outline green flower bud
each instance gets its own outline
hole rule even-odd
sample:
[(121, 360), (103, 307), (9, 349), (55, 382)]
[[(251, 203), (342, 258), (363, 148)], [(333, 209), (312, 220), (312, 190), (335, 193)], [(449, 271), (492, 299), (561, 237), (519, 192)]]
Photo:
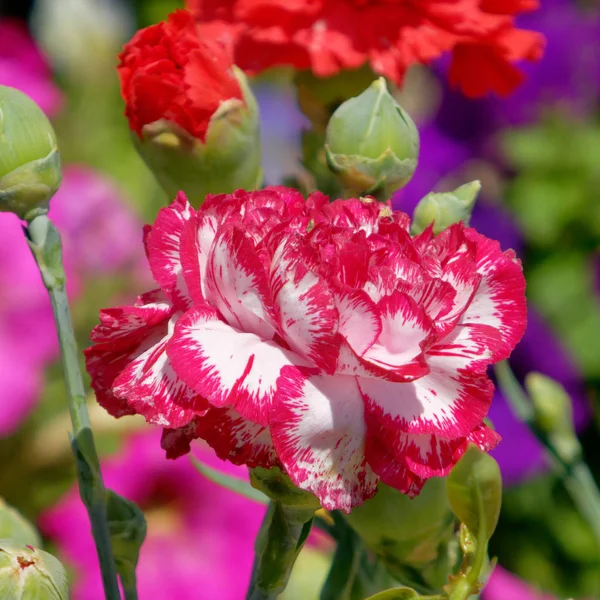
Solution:
[(48, 119), (38, 105), (26, 95), (16, 89), (0, 85), (0, 211), (16, 213), (20, 218), (30, 220), (34, 217), (47, 212), (50, 199), (58, 190), (62, 177), (59, 152), (54, 131)]
[(534, 406), (534, 420), (537, 427), (548, 436), (554, 448), (560, 455), (562, 459), (569, 463), (580, 456), (581, 448), (574, 429), (571, 398), (562, 385), (551, 378), (536, 372), (527, 375), (525, 379), (525, 386)]
[(204, 143), (181, 128), (174, 122), (163, 119), (142, 127), (142, 139), (133, 134), (134, 145), (170, 198), (174, 198), (178, 191), (183, 190), (192, 204), (198, 208), (208, 193), (230, 193), (237, 189), (253, 190), (261, 186), (262, 178), (258, 107), (243, 72), (234, 66), (233, 70), (242, 90), (244, 101), (234, 98), (223, 101), (211, 118)]
[[(350, 525), (360, 536), (368, 547), (382, 559), (391, 574), (402, 580), (406, 569), (415, 569), (434, 574), (436, 561), (445, 559), (445, 547), (452, 538), (454, 522), (454, 518), (447, 499), (444, 480), (440, 478), (431, 478), (425, 485), (419, 496), (413, 499), (380, 482), (377, 494), (362, 505), (354, 508), (349, 515), (344, 515)], [(448, 572), (445, 572), (438, 584), (444, 583)]]
[(1, 539), (0, 544), (0, 598), (4, 599), (59, 600), (69, 600), (69, 589), (66, 572), (61, 563), (53, 556), (30, 545), (23, 545), (13, 540)]
[(407, 113), (401, 108), (387, 89), (385, 79), (381, 78), (374, 82), (360, 95), (345, 102), (334, 112), (327, 127), (325, 147), (328, 165), (338, 178), (348, 196), (371, 194), (386, 201), (394, 191), (404, 186), (411, 178), (416, 168), (419, 149), (419, 136), (415, 124)]
[(28, 521), (15, 509), (6, 503), (0, 497), (0, 539), (11, 539), (22, 544), (28, 544), (34, 546), (41, 546), (41, 541), (40, 537), (34, 526)]
[(462, 221), (465, 225), (469, 225), (471, 214), (481, 187), (480, 181), (476, 180), (459, 187), (452, 192), (430, 193), (420, 200), (413, 214), (412, 232), (415, 236), (420, 233), (433, 223), (433, 230), (436, 235), (453, 224)]

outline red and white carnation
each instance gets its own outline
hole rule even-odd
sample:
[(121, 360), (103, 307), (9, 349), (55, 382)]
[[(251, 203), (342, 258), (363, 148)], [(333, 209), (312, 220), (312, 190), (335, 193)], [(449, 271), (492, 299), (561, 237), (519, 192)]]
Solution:
[(295, 190), (275, 186), (261, 191), (209, 196), (200, 210), (194, 211), (183, 194), (160, 212), (145, 240), (149, 263), (160, 289), (142, 295), (134, 306), (105, 310), (91, 337), (96, 344), (86, 351), (87, 364), (99, 402), (114, 416), (137, 413), (164, 428), (163, 446), (171, 458), (186, 453), (193, 438), (205, 439), (221, 458), (249, 466), (282, 467), (296, 485), (316, 494), (325, 508), (348, 511), (374, 494), (379, 480), (410, 495), (418, 494), (426, 479), (447, 474), (471, 442), (488, 451), (498, 443), (500, 437), (483, 423), (491, 402), (493, 386), (486, 374), (488, 365), (507, 358), (526, 328), (525, 284), (521, 266), (512, 251), (502, 252), (499, 244), (458, 223), (435, 237), (430, 229), (411, 239), (408, 216), (370, 199), (329, 200), (318, 192), (305, 199)]

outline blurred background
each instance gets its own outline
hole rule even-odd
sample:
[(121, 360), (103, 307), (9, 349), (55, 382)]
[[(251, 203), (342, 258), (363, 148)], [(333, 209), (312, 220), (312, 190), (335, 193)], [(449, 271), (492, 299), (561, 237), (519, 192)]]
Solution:
[[(575, 420), (589, 466), (600, 481), (600, 197), (600, 4), (594, 1), (544, 0), (541, 9), (520, 19), (519, 25), (545, 33), (548, 48), (542, 62), (526, 66), (527, 81), (510, 97), (470, 101), (447, 87), (444, 62), (410, 72), (398, 98), (419, 125), (422, 145), (419, 169), (410, 184), (393, 198), (394, 208), (411, 213), (419, 199), (431, 190), (447, 191), (468, 180), (481, 179), (484, 189), (471, 225), (519, 254), (528, 279), (529, 328), (510, 361), (519, 379), (534, 370), (555, 377), (571, 395)], [(135, 30), (161, 20), (181, 3), (170, 0), (0, 0), (0, 83), (19, 88), (40, 104), (56, 126), (64, 167), (64, 181), (50, 212), (64, 235), (70, 294), (80, 346), (85, 347), (100, 308), (129, 300), (152, 286), (141, 243), (141, 229), (168, 200), (133, 149), (116, 78), (116, 55)], [(74, 600), (103, 598), (86, 516), (73, 487), (74, 469), (67, 438), (69, 427), (50, 305), (15, 216), (0, 212), (0, 417), (0, 496), (38, 524), (49, 546), (72, 570)], [(139, 569), (140, 600), (211, 598), (242, 600), (252, 565), (254, 538), (265, 508), (206, 481), (187, 458), (166, 462), (154, 431), (135, 418), (115, 421), (90, 402), (108, 486), (141, 504), (150, 526)], [(600, 598), (600, 549), (534, 436), (514, 417), (505, 399), (498, 392), (489, 417), (505, 440), (494, 453), (502, 469), (505, 486), (502, 518), (489, 550), (500, 562), (483, 597), (488, 600), (568, 598)], [(261, 109), (264, 165), (267, 184), (275, 184), (300, 172), (302, 133), (309, 123), (298, 110), (289, 74), (277, 72), (252, 82)], [(316, 536), (302, 556), (285, 599), (313, 600), (328, 570), (330, 543)], [(195, 451), (207, 464), (221, 463), (199, 445)], [(245, 477), (243, 470), (219, 464), (236, 476)]]

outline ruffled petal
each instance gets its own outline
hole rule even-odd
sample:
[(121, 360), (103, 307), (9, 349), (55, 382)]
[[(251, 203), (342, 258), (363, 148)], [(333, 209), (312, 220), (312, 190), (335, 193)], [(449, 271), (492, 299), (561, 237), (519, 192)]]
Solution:
[(272, 437), (278, 455), (289, 476), (298, 487), (313, 492), (319, 499), (323, 507), (330, 510), (338, 509), (347, 512), (375, 494), (377, 486), (377, 478), (365, 459), (364, 450), (365, 423), (363, 401), (354, 377), (343, 376), (311, 375), (286, 366), (279, 381), (275, 407), (271, 420)]

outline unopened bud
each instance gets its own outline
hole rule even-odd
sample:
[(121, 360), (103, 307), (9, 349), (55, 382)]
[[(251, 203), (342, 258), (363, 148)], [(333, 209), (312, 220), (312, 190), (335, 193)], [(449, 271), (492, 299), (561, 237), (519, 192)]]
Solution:
[(410, 180), (416, 168), (419, 149), (419, 134), (410, 116), (401, 108), (387, 89), (385, 79), (380, 78), (361, 94), (344, 102), (333, 114), (326, 130), (326, 153), (328, 165), (338, 178), (348, 196), (358, 196), (368, 194), (387, 199), (393, 192), (402, 187)]
[(13, 88), (0, 85), (0, 211), (14, 213), (21, 218), (30, 220), (36, 216), (47, 212), (50, 199), (58, 190), (62, 177), (59, 152), (54, 131), (48, 119), (38, 105), (25, 94)]
[(1, 539), (0, 544), (0, 599), (20, 599), (69, 600), (69, 589), (66, 572), (62, 564), (53, 556), (30, 545), (23, 545), (13, 540)]
[(262, 176), (258, 108), (245, 76), (236, 66), (233, 71), (240, 84), (243, 94), (243, 100), (235, 98), (224, 100), (210, 119), (205, 140), (196, 138), (172, 121), (161, 119), (142, 127), (142, 137), (133, 134), (134, 144), (161, 186), (172, 199), (182, 189), (193, 205), (198, 207), (209, 193), (229, 193), (241, 188), (248, 190), (258, 189), (262, 182)]
[(575, 431), (573, 420), (571, 399), (564, 387), (551, 378), (536, 372), (532, 372), (525, 377), (525, 386), (534, 406), (534, 420), (536, 425), (544, 434), (548, 436), (554, 448), (565, 461), (570, 462), (580, 456), (581, 450)]
[(6, 503), (0, 497), (0, 539), (11, 539), (20, 543), (35, 546), (41, 545), (41, 540), (39, 535), (34, 526), (28, 521), (15, 509)]
[(413, 214), (412, 233), (416, 235), (425, 230), (429, 225), (433, 223), (433, 230), (436, 235), (451, 225), (462, 221), (465, 225), (469, 225), (470, 218), (481, 187), (480, 181), (476, 180), (459, 187), (452, 192), (430, 193), (420, 200)]

